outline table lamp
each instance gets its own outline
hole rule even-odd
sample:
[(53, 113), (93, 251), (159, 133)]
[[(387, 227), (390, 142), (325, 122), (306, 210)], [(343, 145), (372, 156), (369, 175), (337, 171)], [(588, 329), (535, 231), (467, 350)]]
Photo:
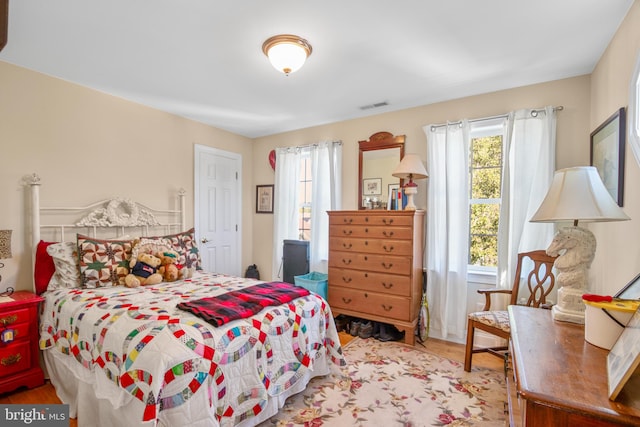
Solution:
[(585, 228), (578, 227), (578, 221), (589, 222), (623, 221), (630, 219), (617, 204), (605, 187), (595, 167), (591, 166), (565, 168), (556, 171), (547, 194), (537, 211), (529, 222), (552, 222), (573, 221), (573, 226), (561, 228), (556, 234), (546, 251), (548, 255), (558, 256), (554, 264), (558, 286), (558, 303), (552, 307), (552, 315), (555, 320), (584, 324), (585, 305), (581, 298), (587, 287), (588, 271), (595, 255), (596, 239), (592, 232)]
[[(12, 258), (11, 245), (11, 240), (12, 230), (0, 230), (0, 260)], [(4, 268), (4, 263), (0, 262), (0, 268)], [(0, 274), (0, 282), (2, 281), (2, 277)]]
[(413, 200), (413, 196), (417, 193), (417, 184), (412, 180), (417, 179), (423, 179), (428, 178), (428, 174), (420, 158), (417, 154), (406, 154), (393, 172), (392, 176), (403, 179), (408, 179), (409, 181), (403, 186), (404, 192), (407, 196), (407, 203), (404, 210), (417, 210)]

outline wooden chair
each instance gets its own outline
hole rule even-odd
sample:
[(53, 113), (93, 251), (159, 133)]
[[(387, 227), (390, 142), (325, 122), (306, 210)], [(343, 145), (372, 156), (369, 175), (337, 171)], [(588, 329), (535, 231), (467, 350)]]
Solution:
[[(466, 372), (471, 372), (472, 357), (473, 353), (488, 352), (502, 358), (508, 346), (502, 346), (482, 348), (473, 348), (475, 330), (479, 329), (504, 339), (508, 340), (510, 335), (510, 328), (507, 310), (491, 311), (491, 294), (511, 294), (509, 305), (518, 304), (519, 293), (521, 282), (526, 283), (529, 294), (527, 301), (523, 305), (544, 308), (550, 308), (546, 302), (546, 298), (555, 285), (555, 278), (552, 269), (556, 257), (548, 256), (544, 250), (537, 250), (518, 254), (517, 264), (514, 283), (512, 289), (482, 289), (477, 292), (485, 295), (485, 305), (482, 311), (468, 314), (468, 325), (464, 368)], [(523, 262), (527, 258), (533, 262), (533, 269), (523, 278)]]

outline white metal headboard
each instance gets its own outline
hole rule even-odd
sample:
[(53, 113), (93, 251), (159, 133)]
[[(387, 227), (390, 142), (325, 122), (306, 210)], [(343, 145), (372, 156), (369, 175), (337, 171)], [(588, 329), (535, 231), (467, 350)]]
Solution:
[[(151, 232), (167, 234), (186, 230), (185, 200), (186, 191), (182, 189), (178, 190), (179, 210), (164, 210), (150, 208), (140, 203), (123, 198), (115, 198), (99, 201), (83, 207), (41, 207), (40, 202), (40, 192), (41, 178), (35, 173), (28, 179), (31, 190), (32, 270), (35, 266), (35, 252), (44, 230), (57, 230), (60, 241), (64, 241), (66, 233), (79, 232), (95, 237), (106, 237), (98, 235), (99, 231), (106, 230), (124, 235), (130, 233), (139, 236), (149, 236)], [(61, 223), (43, 223), (43, 218), (54, 217), (57, 213), (65, 215)]]

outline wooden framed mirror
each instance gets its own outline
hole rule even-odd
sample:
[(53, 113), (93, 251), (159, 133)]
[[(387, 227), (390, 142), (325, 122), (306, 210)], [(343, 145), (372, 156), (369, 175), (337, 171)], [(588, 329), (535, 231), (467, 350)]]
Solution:
[(398, 165), (404, 156), (405, 135), (395, 136), (388, 132), (379, 132), (370, 136), (369, 140), (359, 141), (359, 154), (358, 209), (386, 209), (388, 200), (390, 186), (397, 185), (402, 186), (403, 182), (397, 178), (393, 177), (392, 173)]

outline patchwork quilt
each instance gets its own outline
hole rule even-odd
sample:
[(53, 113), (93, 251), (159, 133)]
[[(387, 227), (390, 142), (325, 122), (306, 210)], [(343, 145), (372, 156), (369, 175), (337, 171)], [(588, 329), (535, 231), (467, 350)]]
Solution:
[(107, 400), (114, 411), (124, 408), (133, 413), (130, 425), (173, 425), (177, 419), (184, 425), (253, 425), (276, 412), (288, 395), (301, 391), (311, 377), (328, 373), (332, 366), (343, 366), (345, 362), (329, 306), (323, 298), (313, 293), (291, 299), (287, 303), (265, 307), (249, 317), (228, 321), (219, 328), (176, 306), (206, 299), (213, 301), (228, 293), (244, 293), (245, 288), (258, 285), (261, 290), (269, 285), (258, 281), (209, 273), (197, 272), (192, 279), (132, 289), (123, 287), (84, 289), (59, 289), (43, 293), (45, 300), (41, 307), (40, 347), (73, 374), (75, 378), (57, 378), (58, 382), (75, 380), (90, 384), (97, 398)]

